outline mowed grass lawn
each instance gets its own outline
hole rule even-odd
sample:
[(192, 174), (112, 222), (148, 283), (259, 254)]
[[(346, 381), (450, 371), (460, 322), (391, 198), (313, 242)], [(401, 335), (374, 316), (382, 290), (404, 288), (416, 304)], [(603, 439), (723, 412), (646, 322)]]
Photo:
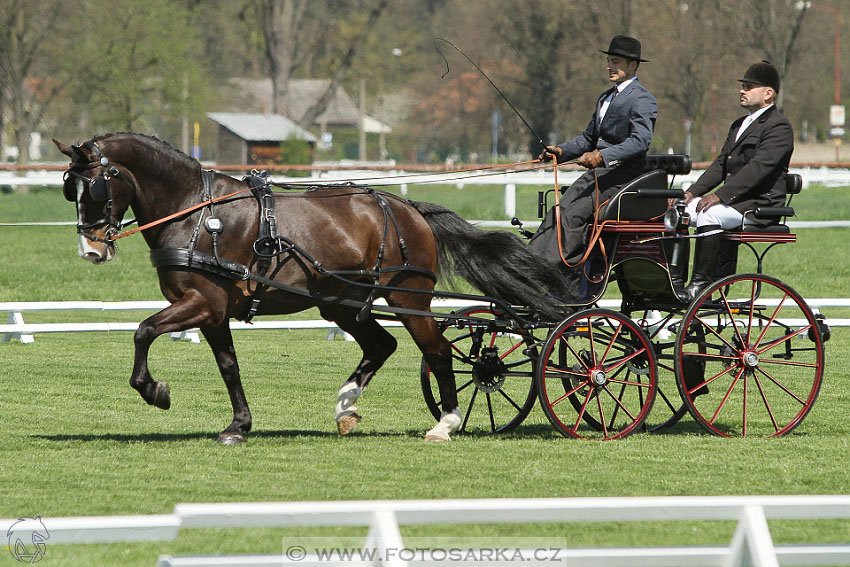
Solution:
[[(419, 388), (419, 353), (405, 333), (395, 330), (401, 345), (360, 400), (364, 420), (352, 436), (339, 438), (332, 418), (337, 389), (360, 359), (357, 345), (340, 340), (328, 342), (323, 331), (254, 331), (234, 334), (245, 389), (254, 417), (254, 430), (240, 447), (219, 447), (214, 438), (232, 419), (227, 394), (207, 346), (159, 339), (151, 349), (151, 372), (171, 386), (173, 405), (168, 412), (149, 407), (128, 384), (134, 344), (130, 333), (39, 335), (34, 344), (0, 344), (0, 411), (5, 427), (0, 446), (0, 518), (170, 513), (177, 502), (454, 498), (761, 494), (826, 494), (850, 492), (850, 420), (846, 419), (850, 400), (850, 330), (836, 327), (826, 349), (826, 377), (814, 410), (792, 434), (780, 439), (720, 439), (704, 433), (688, 418), (661, 435), (639, 434), (609, 444), (565, 440), (552, 429), (538, 407), (515, 433), (506, 436), (460, 435), (448, 444), (425, 444), (421, 437), (433, 423)], [(97, 267), (77, 259), (73, 227), (0, 227), (0, 301), (162, 299), (141, 238), (127, 238), (113, 263)], [(49, 546), (43, 565), (153, 565), (159, 554), (281, 553), (283, 538), (366, 534), (365, 527), (280, 530), (184, 530), (176, 541), (139, 544)], [(547, 536), (566, 539), (570, 546), (727, 544), (735, 527), (730, 522), (643, 523), (410, 527), (402, 535)], [(810, 298), (848, 296), (848, 228), (798, 230), (798, 244), (778, 248), (769, 255), (767, 270)], [(25, 195), (0, 195), (0, 220), (73, 220), (73, 208), (53, 189)], [(843, 521), (770, 522), (775, 542), (850, 542), (850, 523)], [(801, 220), (850, 218), (840, 203), (850, 202), (850, 189), (811, 188), (794, 201)], [(27, 315), (32, 322), (67, 320), (116, 320), (120, 315), (78, 313)], [(451, 206), (458, 190), (434, 191), (434, 200)], [(0, 566), (16, 564), (10, 555), (0, 551)], [(826, 316), (847, 317), (843, 310), (833, 309)]]

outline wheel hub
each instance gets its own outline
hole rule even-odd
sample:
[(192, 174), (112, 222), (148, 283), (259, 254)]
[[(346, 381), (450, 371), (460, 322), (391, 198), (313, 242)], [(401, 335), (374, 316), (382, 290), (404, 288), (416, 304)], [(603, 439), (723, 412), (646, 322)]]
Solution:
[(606, 374), (603, 370), (599, 369), (591, 370), (590, 378), (595, 385), (601, 386), (607, 383), (607, 378)]
[(742, 361), (745, 366), (749, 368), (756, 368), (759, 363), (759, 358), (757, 354), (753, 351), (749, 351), (742, 354)]
[(500, 390), (505, 380), (504, 372), (506, 368), (498, 353), (498, 349), (494, 347), (486, 347), (481, 349), (481, 355), (478, 361), (474, 365), (472, 372), (473, 382), (479, 390), (490, 393)]

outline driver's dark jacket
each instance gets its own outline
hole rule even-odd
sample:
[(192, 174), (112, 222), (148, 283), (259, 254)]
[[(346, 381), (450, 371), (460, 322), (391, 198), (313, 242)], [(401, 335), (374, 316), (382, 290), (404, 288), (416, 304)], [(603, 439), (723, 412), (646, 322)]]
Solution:
[[(721, 152), (703, 174), (687, 191), (698, 197), (704, 195), (722, 183), (716, 194), (722, 203), (732, 207), (743, 214), (759, 207), (784, 207), (786, 192), (786, 176), (794, 146), (792, 127), (789, 120), (772, 106), (744, 131), (737, 143), (735, 137), (745, 117), (743, 116), (732, 123), (727, 139)], [(759, 224), (768, 224), (773, 221), (765, 220), (761, 221), (747, 217)]]

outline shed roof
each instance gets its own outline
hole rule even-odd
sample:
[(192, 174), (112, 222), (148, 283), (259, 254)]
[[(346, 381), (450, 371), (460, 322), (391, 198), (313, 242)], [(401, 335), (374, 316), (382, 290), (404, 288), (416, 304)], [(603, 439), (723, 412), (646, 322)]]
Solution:
[(214, 112), (210, 112), (206, 114), (208, 118), (226, 128), (244, 140), (253, 142), (266, 141), (283, 141), (293, 137), (311, 142), (316, 142), (318, 138), (310, 132), (300, 127), (285, 116), (273, 114), (261, 114)]
[[(315, 104), (331, 83), (331, 79), (294, 79), (289, 82), (286, 101), (289, 110), (288, 115), (296, 121), (300, 120), (311, 106)], [(359, 123), (360, 111), (342, 87), (338, 86), (331, 97), (326, 108), (314, 121), (314, 125), (357, 127)], [(253, 106), (261, 110), (271, 108), (272, 104), (272, 82), (270, 78), (254, 79), (240, 78), (230, 80), (230, 87), (239, 89), (242, 104), (245, 104), (246, 92), (253, 102)], [(370, 116), (364, 116), (365, 131), (369, 133), (387, 133), (392, 131), (391, 127)]]

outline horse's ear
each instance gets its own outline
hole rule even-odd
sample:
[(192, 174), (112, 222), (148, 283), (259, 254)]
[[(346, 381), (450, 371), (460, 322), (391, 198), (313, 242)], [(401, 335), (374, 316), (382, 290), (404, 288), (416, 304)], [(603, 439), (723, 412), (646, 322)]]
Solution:
[(53, 140), (52, 140), (59, 150), (62, 153), (69, 157), (72, 157), (72, 148), (65, 144), (54, 138)]

